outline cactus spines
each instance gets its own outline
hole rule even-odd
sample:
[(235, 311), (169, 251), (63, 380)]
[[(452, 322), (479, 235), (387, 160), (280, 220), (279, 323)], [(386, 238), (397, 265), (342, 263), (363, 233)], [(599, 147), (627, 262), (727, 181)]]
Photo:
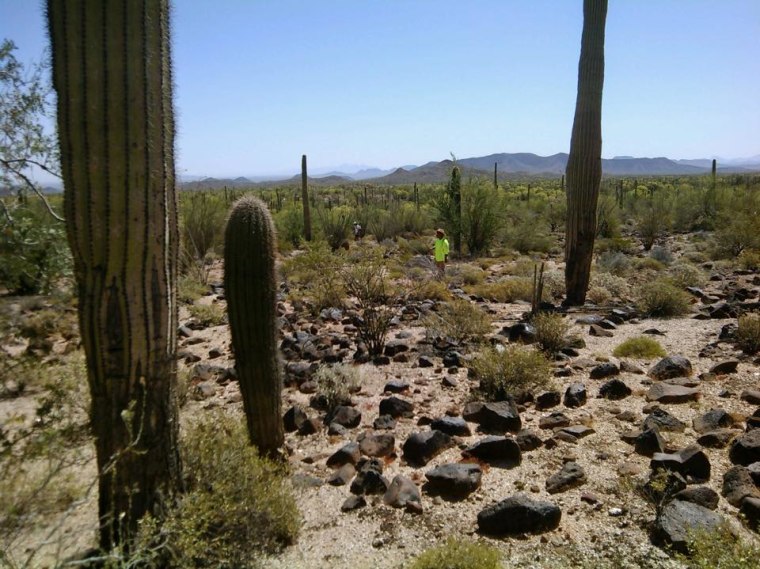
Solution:
[(308, 189), (307, 160), (307, 155), (302, 155), (301, 167), (302, 197), (303, 208), (304, 228), (304, 237), (306, 241), (311, 241), (312, 237), (311, 219)]
[(68, 239), (72, 251), (79, 298), (79, 321), (91, 396), (90, 420), (95, 439), (99, 482), (100, 545), (107, 550), (122, 542), (127, 550), (143, 514), (156, 510), (181, 488), (176, 395), (176, 341), (177, 319), (176, 289), (178, 237), (174, 163), (174, 128), (169, 33), (168, 0), (109, 0), (47, 0), (47, 20), (52, 49), (53, 84), (57, 93), (57, 119), (64, 188), (64, 206)]
[(232, 342), (250, 439), (262, 455), (277, 457), (284, 441), (284, 429), (281, 416), (281, 399), (282, 381), (279, 363), (276, 333), (276, 302), (277, 282), (275, 270), (276, 235), (270, 214), (263, 202), (251, 196), (246, 196), (237, 201), (233, 206), (226, 225), (224, 251), (224, 284)]

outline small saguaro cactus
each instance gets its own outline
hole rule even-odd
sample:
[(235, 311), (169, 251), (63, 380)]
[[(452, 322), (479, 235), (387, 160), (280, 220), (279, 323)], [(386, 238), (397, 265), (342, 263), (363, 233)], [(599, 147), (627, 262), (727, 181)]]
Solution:
[(308, 186), (307, 163), (307, 155), (302, 155), (301, 169), (302, 191), (303, 216), (304, 218), (304, 237), (306, 241), (311, 241), (312, 237), (312, 232), (309, 199)]
[(241, 389), (250, 439), (262, 455), (276, 458), (284, 440), (281, 406), (282, 379), (279, 363), (276, 334), (276, 300), (277, 282), (275, 270), (276, 235), (270, 214), (263, 202), (251, 196), (245, 196), (233, 205), (226, 225), (224, 251), (224, 284), (235, 363)]

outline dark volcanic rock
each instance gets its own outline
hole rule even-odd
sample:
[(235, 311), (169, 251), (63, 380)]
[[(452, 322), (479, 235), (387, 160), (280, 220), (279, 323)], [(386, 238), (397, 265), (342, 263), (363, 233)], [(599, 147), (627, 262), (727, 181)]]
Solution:
[(657, 427), (660, 432), (684, 432), (686, 425), (664, 409), (660, 407), (654, 407), (646, 418), (643, 423), (642, 429), (645, 430), (652, 427)]
[(400, 474), (395, 476), (383, 497), (383, 502), (387, 505), (396, 508), (405, 508), (409, 511), (415, 513), (422, 513), (421, 495), (419, 490), (415, 484), (409, 479)]
[(733, 420), (729, 414), (723, 409), (711, 409), (711, 410), (693, 420), (693, 427), (696, 432), (701, 434), (721, 428), (729, 427), (733, 424)]
[(524, 493), (519, 493), (484, 509), (477, 516), (479, 530), (485, 534), (502, 535), (543, 532), (558, 528), (561, 518), (561, 511), (559, 507), (551, 503), (534, 500)]
[(625, 383), (625, 382), (618, 378), (613, 379), (608, 381), (600, 387), (599, 397), (611, 400), (621, 400), (631, 395), (632, 391)]
[(738, 367), (739, 361), (734, 359), (721, 362), (713, 366), (709, 371), (711, 373), (716, 375), (731, 374), (736, 372)]
[(698, 389), (678, 385), (674, 385), (662, 382), (656, 382), (650, 388), (646, 396), (647, 400), (674, 404), (696, 401), (699, 397), (700, 393)]
[(351, 442), (340, 448), (327, 459), (327, 466), (335, 468), (348, 463), (355, 465), (359, 462), (361, 455), (359, 444), (354, 442)]
[(418, 466), (423, 466), (433, 458), (445, 450), (452, 447), (454, 443), (450, 436), (437, 430), (431, 430), (433, 431), (413, 433), (405, 442), (403, 446), (404, 457), (408, 463)]
[(688, 480), (699, 482), (703, 482), (709, 480), (711, 471), (710, 463), (708, 458), (702, 450), (697, 445), (691, 445), (673, 454), (659, 453), (654, 454), (650, 463), (650, 467), (655, 471), (663, 469), (671, 470), (680, 474)]
[(283, 417), (284, 428), (286, 432), (293, 432), (298, 430), (304, 422), (308, 420), (308, 417), (306, 413), (301, 407), (296, 405), (287, 410)]
[(442, 432), (451, 436), (461, 436), (468, 437), (472, 435), (469, 427), (464, 419), (460, 417), (452, 417), (446, 416), (431, 422), (431, 428)]
[(691, 502), (679, 500), (674, 500), (665, 505), (656, 519), (652, 534), (652, 541), (657, 545), (670, 547), (679, 552), (688, 553), (688, 541), (695, 532), (716, 530), (723, 522), (722, 517), (709, 509)]
[(544, 441), (534, 432), (528, 429), (523, 429), (517, 434), (515, 439), (522, 452), (526, 452), (534, 450), (542, 446)]
[(462, 416), (465, 420), (478, 423), (483, 431), (496, 433), (517, 432), (521, 429), (521, 420), (516, 405), (512, 400), (505, 401), (484, 403), (480, 402), (467, 403)]
[(384, 387), (384, 392), (395, 393), (401, 393), (407, 391), (410, 387), (408, 383), (403, 381), (398, 380), (394, 380), (387, 383)]
[(388, 415), (380, 415), (374, 420), (373, 425), (374, 429), (379, 430), (391, 430), (396, 428), (397, 422), (392, 416)]
[(379, 415), (389, 415), (394, 418), (404, 417), (409, 418), (413, 417), (414, 413), (413, 412), (414, 407), (412, 403), (403, 399), (394, 396), (381, 400), (379, 407)]
[(480, 466), (473, 464), (445, 464), (428, 471), (425, 475), (428, 480), (425, 490), (434, 495), (441, 495), (447, 497), (456, 499), (465, 497), (480, 487), (482, 474)]
[(616, 376), (620, 374), (620, 370), (616, 364), (610, 362), (606, 362), (598, 365), (591, 369), (590, 374), (590, 379), (603, 379), (609, 377)]
[(748, 525), (752, 530), (757, 532), (760, 528), (760, 498), (748, 497), (741, 503), (740, 513), (745, 519)]
[(561, 401), (561, 394), (556, 391), (549, 391), (541, 394), (536, 398), (536, 405), (537, 409), (547, 409), (559, 405)]
[(350, 489), (351, 493), (359, 495), (370, 494), (383, 494), (387, 491), (389, 484), (388, 480), (382, 475), (383, 469), (382, 463), (378, 458), (373, 458), (364, 462), (352, 483)]
[(760, 461), (760, 429), (754, 429), (734, 439), (729, 452), (729, 457), (732, 463), (747, 466), (755, 462)]
[(342, 486), (347, 484), (354, 476), (356, 472), (354, 465), (347, 463), (333, 472), (328, 478), (327, 483), (334, 486)]
[(760, 405), (760, 390), (744, 390), (740, 395), (740, 399), (748, 403), (755, 405)]
[(681, 377), (689, 377), (692, 373), (692, 367), (690, 362), (687, 358), (677, 355), (675, 356), (669, 356), (664, 358), (649, 370), (649, 376), (656, 380), (661, 381), (667, 379)]
[(352, 511), (357, 509), (365, 507), (367, 504), (366, 499), (361, 495), (352, 495), (345, 500), (341, 506), (341, 512), (347, 512)]
[(596, 324), (592, 324), (589, 329), (589, 335), (597, 337), (613, 337), (613, 333), (607, 330)]
[(536, 328), (532, 325), (528, 323), (518, 323), (510, 327), (505, 328), (502, 334), (505, 334), (508, 338), (510, 342), (517, 342), (525, 344), (531, 344), (536, 342)]
[(697, 439), (697, 443), (703, 447), (708, 448), (725, 448), (737, 434), (736, 431), (729, 429), (717, 429), (703, 434)]
[(564, 413), (557, 411), (539, 419), (539, 427), (542, 429), (552, 429), (570, 426), (570, 419)]
[(330, 413), (325, 417), (325, 424), (335, 423), (343, 426), (347, 428), (355, 428), (361, 423), (361, 412), (356, 409), (357, 408), (346, 406), (338, 406)]
[(381, 457), (388, 456), (394, 453), (395, 449), (395, 437), (391, 434), (363, 434), (358, 440), (360, 449), (363, 454), (370, 457)]
[(739, 507), (744, 499), (748, 497), (760, 498), (760, 494), (748, 469), (742, 466), (735, 466), (727, 470), (724, 475), (721, 493), (732, 506)]
[(642, 431), (634, 440), (635, 451), (640, 455), (651, 457), (656, 453), (662, 453), (665, 448), (665, 444), (657, 428), (655, 427)]
[(691, 502), (699, 505), (711, 510), (715, 510), (717, 508), (719, 501), (719, 495), (713, 490), (706, 486), (697, 486), (683, 489), (674, 495), (674, 500), (681, 500)]
[(553, 494), (563, 492), (581, 485), (586, 482), (586, 477), (585, 472), (581, 466), (574, 462), (566, 462), (562, 467), (560, 471), (549, 477), (546, 482), (546, 489), (548, 493)]
[(512, 466), (520, 465), (521, 459), (521, 449), (516, 441), (508, 437), (492, 436), (488, 436), (463, 451), (464, 456), (476, 458), (485, 462), (497, 464), (503, 463)]
[(385, 345), (384, 350), (384, 354), (387, 356), (392, 357), (400, 353), (405, 352), (409, 350), (409, 346), (407, 343), (400, 340), (391, 340)]
[(569, 408), (576, 408), (585, 405), (587, 398), (587, 392), (583, 383), (572, 383), (567, 389), (564, 395), (564, 405)]

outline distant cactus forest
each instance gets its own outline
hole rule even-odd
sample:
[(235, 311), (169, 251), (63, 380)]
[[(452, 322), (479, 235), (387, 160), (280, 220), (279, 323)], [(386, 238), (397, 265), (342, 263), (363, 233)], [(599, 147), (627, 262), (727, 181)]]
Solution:
[[(0, 48), (0, 124), (0, 547), (0, 566), (14, 569), (38, 567), (385, 567), (481, 569), (503, 567), (755, 567), (760, 549), (760, 407), (760, 173), (713, 166), (690, 175), (613, 175), (603, 172), (601, 122), (607, 0), (585, 0), (575, 113), (566, 168), (549, 175), (500, 172), (499, 164), (453, 159), (439, 163), (434, 177), (398, 171), (394, 182), (310, 177), (307, 153), (291, 157), (301, 176), (267, 184), (177, 183), (174, 163), (175, 123), (168, 0), (112, 0), (113, 10), (98, 0), (46, 0), (52, 67), (23, 68), (8, 40)], [(29, 173), (42, 170), (63, 180), (64, 194), (45, 194)], [(435, 238), (448, 240), (448, 256), (434, 260)], [(45, 135), (43, 120), (55, 121), (58, 136)], [(50, 71), (55, 107), (45, 85)]]

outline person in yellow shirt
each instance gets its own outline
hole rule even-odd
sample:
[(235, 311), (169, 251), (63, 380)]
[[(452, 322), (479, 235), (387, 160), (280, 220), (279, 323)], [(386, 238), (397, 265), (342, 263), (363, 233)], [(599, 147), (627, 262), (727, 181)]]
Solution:
[(436, 230), (436, 239), (432, 250), (435, 262), (437, 268), (438, 278), (443, 278), (445, 271), (445, 266), (448, 260), (449, 250), (449, 243), (445, 236), (445, 231), (440, 228)]

